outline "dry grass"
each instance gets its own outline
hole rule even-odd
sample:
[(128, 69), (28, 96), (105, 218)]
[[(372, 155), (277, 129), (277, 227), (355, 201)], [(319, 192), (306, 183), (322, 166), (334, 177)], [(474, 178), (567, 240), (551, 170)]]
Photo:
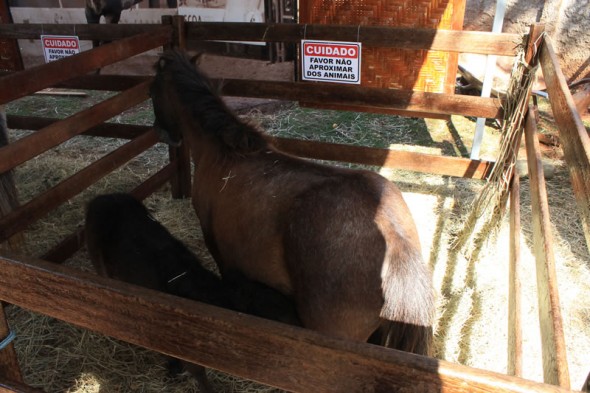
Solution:
[[(498, 231), (486, 240), (475, 255), (452, 247), (473, 201), (482, 186), (482, 182), (392, 170), (381, 172), (400, 186), (416, 220), (422, 242), (424, 258), (431, 268), (438, 294), (438, 316), (436, 326), (436, 356), (441, 359), (499, 372), (506, 373), (508, 224), (503, 220)], [(27, 382), (51, 392), (123, 392), (198, 391), (191, 377), (170, 378), (166, 373), (163, 357), (155, 353), (42, 316), (10, 306), (8, 312), (11, 325), (18, 335), (15, 344)], [(275, 135), (375, 146), (391, 146), (436, 154), (467, 155), (474, 125), (471, 119), (454, 117), (452, 123), (367, 114), (311, 110), (290, 105), (269, 113), (255, 109), (245, 116)], [(590, 368), (590, 259), (572, 194), (567, 171), (561, 161), (555, 161), (556, 173), (547, 183), (556, 246), (555, 251), (572, 386), (580, 387)], [(157, 145), (122, 169), (117, 171), (35, 224), (26, 233), (26, 254), (40, 255), (83, 223), (84, 204), (95, 195), (108, 192), (129, 190), (166, 162), (167, 148)], [(80, 169), (90, 161), (103, 155), (122, 142), (88, 137), (79, 137), (19, 167), (16, 173), (21, 199), (25, 201)], [(522, 250), (525, 377), (538, 381), (542, 380), (539, 333), (532, 247), (530, 202), (528, 198), (528, 181), (524, 178), (521, 205), (523, 217)], [(166, 186), (144, 202), (159, 221), (213, 267), (213, 263), (202, 240), (197, 219), (188, 200), (172, 200)], [(272, 389), (212, 371), (210, 375), (216, 388), (228, 392), (266, 392)], [(117, 119), (145, 124), (151, 123), (149, 107), (144, 105)], [(46, 116), (53, 111), (63, 115), (61, 108), (69, 104), (40, 102), (29, 104), (36, 115)], [(493, 156), (499, 135), (495, 129), (487, 127), (482, 156)], [(84, 248), (66, 263), (72, 266), (91, 271)], [(9, 106), (9, 113), (24, 112), (24, 101)], [(14, 131), (11, 136), (17, 139), (26, 133)]]

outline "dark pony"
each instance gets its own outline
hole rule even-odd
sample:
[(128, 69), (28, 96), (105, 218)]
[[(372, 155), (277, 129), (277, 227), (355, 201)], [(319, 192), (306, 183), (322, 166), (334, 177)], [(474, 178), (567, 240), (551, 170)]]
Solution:
[(231, 113), (206, 77), (194, 65), (184, 53), (169, 50), (156, 63), (156, 74), (150, 91), (156, 119), (154, 126), (164, 141), (175, 144), (184, 141), (189, 144), (195, 166), (192, 199), (208, 247), (224, 276), (237, 271), (254, 280), (275, 288), (295, 300), (298, 314), (305, 327), (339, 337), (377, 343), (420, 354), (429, 354), (434, 312), (434, 295), (430, 272), (423, 262), (417, 230), (401, 193), (393, 183), (371, 171), (345, 169), (315, 163), (279, 152), (264, 134)]
[[(198, 259), (187, 247), (151, 216), (143, 204), (127, 194), (117, 193), (98, 196), (88, 203), (86, 213), (85, 230), (86, 242), (90, 258), (96, 270), (100, 275), (174, 295), (294, 325), (300, 325), (292, 300), (265, 285), (247, 279), (238, 272), (221, 280), (218, 276), (204, 267)], [(203, 392), (212, 392), (203, 367), (171, 359), (169, 363), (170, 372), (177, 373), (184, 368), (196, 377)]]

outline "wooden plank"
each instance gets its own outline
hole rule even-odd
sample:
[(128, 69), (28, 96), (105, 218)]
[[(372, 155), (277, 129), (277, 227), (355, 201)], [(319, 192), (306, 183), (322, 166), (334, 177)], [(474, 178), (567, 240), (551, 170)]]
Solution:
[[(88, 40), (101, 39), (110, 41), (127, 38), (140, 34), (158, 34), (162, 29), (162, 25), (158, 24), (77, 24), (66, 23), (62, 24), (36, 23), (16, 23), (8, 26), (4, 25), (0, 25), (0, 37), (14, 39), (40, 39), (40, 35), (64, 35), (69, 36), (74, 35), (78, 36), (80, 40)], [(165, 28), (171, 32), (170, 28)]]
[(356, 146), (322, 142), (282, 138), (273, 138), (273, 141), (279, 149), (287, 153), (302, 157), (333, 161), (338, 161), (376, 166), (388, 168), (402, 169), (435, 174), (478, 179), (486, 179), (493, 168), (494, 163), (481, 160), (472, 160), (464, 158), (441, 156), (405, 151), (398, 151), (387, 149)]
[(322, 83), (241, 80), (237, 79), (225, 79), (223, 80), (213, 80), (213, 84), (220, 86), (222, 95), (234, 96), (278, 99), (296, 101), (302, 100), (311, 103), (328, 104), (332, 103), (363, 106), (440, 114), (444, 115), (455, 114), (459, 115), (492, 118), (501, 118), (503, 113), (500, 99), (455, 95), (448, 95), (436, 93), (410, 91), (380, 88), (370, 88), (358, 86)]
[(90, 74), (81, 76), (61, 82), (53, 87), (80, 89), (96, 90), (117, 91), (126, 90), (140, 83), (151, 79), (150, 76), (113, 75), (102, 75)]
[[(407, 116), (446, 118), (452, 114), (491, 118), (502, 118), (502, 100), (495, 98), (484, 98), (480, 97), (406, 91), (393, 89), (382, 89), (353, 86), (332, 85), (302, 82), (255, 81), (232, 79), (212, 81), (220, 86), (222, 95), (297, 101), (302, 100), (316, 104), (323, 105), (327, 108), (331, 105), (343, 103), (356, 106), (364, 111), (368, 108), (379, 113), (402, 113)], [(129, 87), (146, 80), (146, 77), (88, 75), (60, 83), (59, 87), (117, 91)]]
[(563, 147), (564, 157), (569, 170), (572, 185), (586, 240), (587, 246), (590, 250), (590, 139), (581, 119), (567, 85), (566, 80), (560, 68), (558, 60), (549, 37), (545, 35), (542, 47), (540, 61), (554, 118), (559, 130), (560, 141)]
[[(58, 83), (51, 87), (60, 88), (92, 90), (107, 91), (119, 91), (126, 90), (140, 83), (151, 79), (151, 76), (125, 75), (114, 75), (92, 74), (78, 76)], [(14, 74), (14, 71), (4, 71), (0, 70), (0, 77)]]
[[(520, 220), (520, 181), (519, 174), (514, 171), (510, 171), (511, 180), (510, 187), (510, 244), (509, 267), (508, 346), (508, 374), (520, 376), (522, 372), (522, 338), (521, 315), (521, 286), (519, 270), (520, 256), (520, 235), (521, 231)], [(540, 24), (534, 24), (530, 26), (526, 44), (526, 48), (524, 61), (529, 64), (538, 64), (538, 42), (545, 30), (544, 25)], [(515, 163), (518, 157), (524, 129), (522, 122), (526, 122), (526, 118), (519, 117), (511, 120), (519, 122), (517, 136), (511, 141), (510, 146), (513, 156), (513, 161), (508, 161)], [(531, 88), (529, 85), (526, 95), (514, 110), (516, 114), (526, 109), (530, 100)], [(520, 79), (521, 88), (525, 88), (525, 84), (529, 76), (526, 74), (534, 71), (535, 67), (529, 67)], [(527, 116), (533, 116), (534, 111), (529, 109)], [(504, 173), (511, 167), (505, 166)]]
[(362, 42), (363, 46), (372, 47), (390, 47), (419, 50), (430, 50), (482, 54), (494, 54), (502, 56), (514, 56), (517, 52), (517, 47), (521, 42), (522, 36), (517, 34), (481, 32), (416, 28), (375, 26), (308, 24), (283, 24), (200, 22), (187, 22), (186, 27), (188, 44), (190, 49), (191, 41), (214, 40), (231, 40), (269, 42), (298, 42), (304, 39)]
[[(84, 242), (84, 229), (80, 228), (50, 250), (39, 257), (44, 260), (56, 263), (61, 263), (71, 257), (74, 253), (80, 249)], [(175, 172), (176, 163), (171, 162), (131, 191), (130, 194), (141, 201), (146, 198), (170, 180)]]
[(158, 47), (169, 41), (171, 37), (171, 26), (160, 26), (160, 29), (147, 33), (143, 33), (106, 44), (92, 50), (84, 52), (55, 61), (1, 77), (0, 82), (0, 104), (5, 103), (23, 97), (71, 78), (86, 74), (91, 71)]
[[(7, 70), (22, 70), (24, 67), (22, 58), (17, 40), (3, 37), (0, 40), (0, 69)], [(10, 25), (14, 22), (8, 4), (8, 0), (0, 0), (0, 28), (4, 26)]]
[[(445, 118), (452, 114), (468, 116), (480, 116), (490, 118), (502, 118), (502, 100), (494, 98), (484, 98), (480, 97), (406, 91), (391, 89), (380, 89), (355, 86), (330, 85), (313, 83), (299, 82), (254, 81), (231, 79), (213, 81), (220, 86), (223, 95), (298, 101), (302, 100), (309, 101), (313, 100), (314, 104), (326, 105), (342, 103), (351, 103), (363, 110), (370, 106), (373, 111), (390, 113), (396, 110), (408, 115), (424, 117), (438, 117)], [(89, 76), (79, 77), (58, 85), (67, 88), (101, 89), (114, 91), (129, 87), (146, 79), (146, 77), (124, 76)]]
[(518, 174), (514, 174), (512, 180), (510, 194), (510, 243), (509, 266), (508, 317), (508, 364), (507, 371), (509, 375), (522, 376), (522, 328), (521, 317), (522, 313), (521, 302), (520, 246), (521, 223), (520, 202), (520, 178)]
[[(152, 127), (132, 124), (110, 123), (101, 123), (90, 128), (80, 135), (128, 139), (133, 139), (149, 130)], [(13, 129), (38, 130), (49, 126), (60, 121), (59, 119), (43, 117), (36, 117), (13, 115), (8, 115), (7, 118), (8, 127)]]
[(534, 251), (536, 262), (538, 300), (539, 306), (539, 317), (541, 330), (544, 382), (554, 384), (569, 389), (570, 384), (562, 319), (559, 301), (558, 288), (555, 265), (554, 249), (544, 175), (537, 133), (537, 125), (530, 109), (526, 120), (525, 133), (527, 160), (529, 171), (532, 212)]
[(26, 257), (4, 256), (0, 258), (0, 299), (24, 308), (60, 319), (78, 326), (175, 357), (293, 392), (433, 392), (442, 393), (527, 392), (563, 392), (567, 390), (496, 373), (474, 369), (439, 360), (367, 344), (328, 337), (316, 332), (246, 315), (130, 285), (68, 267)]
[(59, 122), (49, 125), (36, 133), (22, 138), (0, 149), (0, 173), (13, 168), (73, 137), (139, 103), (145, 101), (148, 97), (149, 82), (145, 82), (139, 85), (106, 100), (90, 108), (77, 113)]
[[(394, 151), (387, 149), (357, 146), (282, 138), (273, 138), (278, 148), (288, 153), (302, 157), (333, 161), (337, 161), (410, 170), (421, 172), (478, 179), (486, 179), (494, 165), (493, 162), (455, 157), (447, 157), (410, 152)], [(141, 126), (105, 123), (89, 129), (84, 135), (125, 138), (130, 139), (146, 131), (150, 127)], [(34, 118), (14, 116), (8, 116), (8, 123), (11, 128), (24, 129), (35, 129), (53, 124), (56, 119), (44, 118)]]
[(155, 132), (150, 131), (122, 146), (68, 178), (39, 196), (33, 199), (0, 219), (0, 241), (9, 237), (14, 234), (19, 232), (66, 201), (84, 190), (98, 180), (158, 142), (158, 137)]

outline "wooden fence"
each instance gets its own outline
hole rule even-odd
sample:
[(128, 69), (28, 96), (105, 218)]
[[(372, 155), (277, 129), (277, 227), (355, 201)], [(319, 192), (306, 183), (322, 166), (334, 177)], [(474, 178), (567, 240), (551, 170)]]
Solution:
[[(510, 314), (516, 329), (511, 332), (510, 369), (516, 376), (507, 376), (375, 346), (327, 337), (315, 332), (267, 321), (133, 286), (59, 265), (81, 246), (81, 233), (74, 233), (43, 256), (0, 255), (0, 300), (156, 351), (290, 391), (345, 392), (393, 391), (422, 392), (558, 392), (570, 389), (559, 307), (546, 196), (533, 116), (528, 116), (525, 129), (534, 216), (534, 237), (537, 260), (545, 385), (518, 378), (520, 358), (518, 311), (518, 277), (512, 275)], [(91, 71), (161, 46), (189, 47), (202, 40), (233, 40), (279, 42), (298, 42), (303, 38), (361, 42), (365, 45), (514, 56), (521, 35), (424, 29), (286, 24), (186, 23), (180, 18), (167, 18), (162, 25), (0, 25), (0, 38), (39, 39), (40, 33), (67, 35), (74, 31), (83, 40), (102, 39), (114, 42), (62, 60), (2, 76), (0, 80), (0, 105), (51, 86), (122, 91), (118, 95), (63, 120), (10, 116), (9, 127), (39, 130), (35, 133), (0, 149), (0, 173), (9, 170), (79, 134), (125, 138), (131, 141), (0, 219), (0, 242), (21, 231), (158, 141), (151, 127), (107, 124), (103, 121), (147, 99), (150, 77), (88, 75)], [(498, 99), (353, 86), (324, 85), (296, 82), (225, 80), (222, 92), (226, 95), (274, 98), (402, 110), (410, 113), (435, 116), (457, 114), (476, 117), (501, 118), (503, 103)], [(529, 60), (541, 62), (587, 238), (590, 234), (590, 145), (548, 38), (542, 36), (542, 27), (534, 26), (528, 36)], [(305, 157), (352, 162), (452, 176), (486, 179), (493, 167), (493, 162), (362, 147), (277, 138), (280, 149)], [(190, 163), (186, 149), (171, 150), (170, 163), (131, 192), (142, 199), (171, 180), (175, 198), (190, 194)], [(11, 344), (0, 353), (0, 391), (36, 391), (24, 385)], [(511, 211), (512, 249), (518, 248), (519, 211)], [(518, 177), (514, 177), (511, 206), (519, 206)], [(4, 316), (0, 312), (0, 336), (8, 332)], [(513, 252), (511, 267), (516, 266), (518, 252)]]

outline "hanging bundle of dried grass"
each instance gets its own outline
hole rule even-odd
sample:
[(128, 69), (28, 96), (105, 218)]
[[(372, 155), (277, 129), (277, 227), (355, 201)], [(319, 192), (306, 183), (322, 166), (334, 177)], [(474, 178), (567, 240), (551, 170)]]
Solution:
[(454, 249), (460, 249), (467, 245), (470, 239), (475, 238), (467, 252), (472, 259), (485, 240), (495, 233), (504, 216), (509, 195), (510, 184), (514, 175), (520, 142), (522, 138), (532, 86), (538, 66), (535, 53), (530, 63), (525, 60), (526, 47), (525, 43), (527, 38), (525, 36), (525, 42), (521, 43), (511, 74), (510, 82), (503, 107), (503, 119), (501, 133), (501, 143), (496, 162), (486, 184), (483, 188), (471, 207), (469, 216), (454, 245)]

